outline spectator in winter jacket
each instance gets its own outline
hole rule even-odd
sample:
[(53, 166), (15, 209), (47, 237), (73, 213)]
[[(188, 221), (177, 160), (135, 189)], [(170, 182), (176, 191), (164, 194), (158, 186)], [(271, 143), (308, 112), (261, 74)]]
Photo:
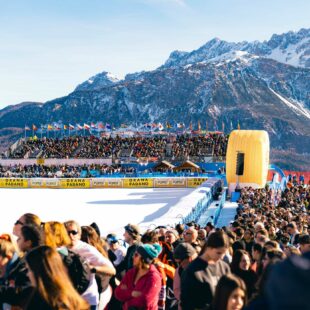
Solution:
[(115, 270), (111, 262), (105, 257), (93, 246), (85, 242), (81, 241), (81, 227), (77, 222), (73, 221), (66, 221), (65, 225), (68, 234), (71, 240), (70, 250), (75, 253), (79, 255), (87, 261), (92, 272), (91, 280), (89, 286), (82, 296), (91, 306), (91, 309), (97, 309), (99, 302), (98, 286), (95, 280), (95, 274), (104, 274), (113, 276), (115, 274)]
[(140, 235), (140, 229), (137, 225), (131, 224), (129, 224), (124, 227), (125, 231), (123, 235), (124, 237), (125, 242), (129, 245), (126, 255), (124, 259), (117, 267), (117, 273), (121, 273), (122, 275), (127, 271), (133, 267), (133, 256), (140, 243), (141, 236)]
[(155, 258), (159, 255), (161, 248), (158, 244), (146, 244), (138, 247), (134, 254), (133, 265), (134, 267), (128, 271), (115, 291), (115, 295), (117, 299), (123, 302), (123, 310), (133, 309), (158, 310), (158, 305), (159, 295), (162, 283), (161, 275), (157, 270), (153, 263)]
[(184, 242), (182, 243), (181, 243), (175, 248), (174, 253), (174, 258), (176, 262), (177, 262), (179, 266), (176, 270), (173, 283), (173, 287), (174, 295), (179, 304), (178, 308), (181, 309), (180, 303), (181, 287), (181, 277), (183, 272), (193, 260), (197, 258), (198, 255), (196, 251), (190, 244)]
[(255, 272), (254, 271), (250, 269), (251, 263), (251, 261), (249, 253), (244, 250), (238, 250), (234, 252), (232, 262), (230, 268), (231, 266), (231, 272), (242, 279), (244, 282), (246, 286), (248, 294), (248, 298), (251, 298), (252, 295), (255, 290), (255, 285), (257, 280), (257, 276)]
[[(20, 306), (24, 305), (25, 301), (28, 297), (30, 285), (30, 281), (25, 263), (24, 258), (19, 257), (12, 243), (4, 240), (0, 240), (0, 266), (3, 268), (4, 272), (2, 279), (2, 284), (0, 287), (0, 304), (3, 303)], [(39, 227), (31, 225), (23, 225), (19, 231), (19, 236), (17, 240), (17, 244), (20, 251), (26, 253), (35, 247), (39, 246), (42, 242), (41, 233)]]
[(32, 286), (28, 296), (28, 301), (23, 305), (23, 309), (29, 310), (34, 309), (46, 310), (53, 309), (77, 309), (84, 310), (89, 309), (88, 305), (74, 288), (67, 273), (61, 257), (57, 250), (47, 246), (39, 246), (28, 252), (25, 259)]
[(182, 274), (181, 281), (181, 306), (183, 310), (206, 309), (211, 309), (212, 300), (214, 295), (216, 286), (221, 276), (230, 273), (229, 265), (222, 260), (229, 246), (229, 242), (228, 238), (224, 232), (219, 231), (213, 233), (209, 236), (201, 255), (190, 264)]

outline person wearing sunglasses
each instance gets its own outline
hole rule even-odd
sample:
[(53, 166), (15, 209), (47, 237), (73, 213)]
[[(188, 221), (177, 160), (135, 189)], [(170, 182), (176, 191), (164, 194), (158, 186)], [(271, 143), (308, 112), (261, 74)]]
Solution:
[(71, 241), (71, 246), (69, 246), (69, 249), (83, 258), (88, 262), (92, 274), (89, 285), (87, 289), (81, 296), (91, 305), (91, 310), (97, 310), (99, 303), (99, 295), (98, 286), (95, 279), (95, 274), (97, 273), (110, 276), (114, 276), (116, 273), (115, 269), (110, 261), (106, 258), (93, 246), (81, 240), (81, 226), (75, 221), (71, 220), (64, 223), (68, 234)]
[(36, 215), (31, 213), (25, 213), (14, 223), (13, 232), (14, 235), (18, 237), (20, 236), (21, 228), (24, 225), (34, 225), (40, 227), (41, 223), (41, 222), (40, 218)]
[(162, 280), (161, 275), (153, 263), (155, 258), (157, 258), (161, 250), (161, 246), (158, 244), (145, 244), (137, 247), (133, 257), (133, 268), (126, 273), (119, 286), (115, 290), (115, 297), (123, 303), (123, 310), (134, 309), (140, 309), (153, 310), (158, 309), (158, 303)]

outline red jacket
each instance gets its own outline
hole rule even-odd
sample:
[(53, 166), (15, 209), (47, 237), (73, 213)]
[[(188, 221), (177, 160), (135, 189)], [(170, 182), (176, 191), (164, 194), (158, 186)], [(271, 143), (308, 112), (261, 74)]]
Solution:
[[(151, 265), (148, 273), (141, 277), (135, 285), (134, 282), (137, 273), (137, 269), (135, 268), (130, 269), (125, 275), (120, 284), (115, 290), (115, 295), (117, 299), (123, 302), (123, 309), (126, 310), (131, 307), (135, 307), (139, 309), (152, 310), (158, 310), (158, 303), (159, 295), (162, 283), (161, 276), (154, 265)], [(137, 297), (132, 297), (132, 291), (137, 291), (141, 292), (141, 296)], [(121, 285), (126, 285), (128, 289), (121, 289)]]

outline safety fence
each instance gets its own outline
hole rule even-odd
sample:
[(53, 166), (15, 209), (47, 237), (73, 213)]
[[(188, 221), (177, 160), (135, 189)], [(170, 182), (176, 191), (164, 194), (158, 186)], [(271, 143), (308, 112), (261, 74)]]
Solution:
[(0, 188), (67, 188), (65, 189), (74, 188), (194, 188), (200, 185), (208, 179), (206, 177), (196, 178), (170, 178), (60, 178), (0, 178)]
[(215, 226), (216, 226), (222, 210), (224, 206), (226, 199), (226, 190), (223, 190), (221, 194), (221, 197), (219, 201), (219, 204), (214, 214), (214, 219), (213, 221)]
[(211, 191), (207, 191), (205, 197), (204, 197), (198, 201), (196, 205), (193, 207), (191, 212), (186, 216), (182, 219), (183, 224), (185, 224), (193, 221), (197, 223), (202, 214), (207, 210), (210, 205), (212, 201), (212, 196)]

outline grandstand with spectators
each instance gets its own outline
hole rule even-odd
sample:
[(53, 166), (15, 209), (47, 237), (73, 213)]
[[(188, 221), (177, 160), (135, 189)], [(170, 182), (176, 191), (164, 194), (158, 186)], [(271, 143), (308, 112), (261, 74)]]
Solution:
[[(38, 231), (53, 225), (64, 225), (69, 238), (68, 248), (82, 254), (91, 265), (95, 260), (89, 255), (95, 255), (81, 240), (90, 243), (90, 232), (99, 234), (102, 240), (91, 244), (98, 250), (96, 264), (91, 266), (95, 273), (104, 277), (116, 275), (121, 283), (118, 288), (107, 280), (103, 290), (96, 287), (93, 299), (89, 299), (83, 294), (85, 300), (100, 309), (128, 309), (128, 300), (124, 299), (121, 290), (128, 290), (133, 284), (129, 275), (135, 269), (146, 274), (150, 270), (158, 276), (162, 293), (152, 291), (154, 309), (217, 309), (216, 298), (222, 284), (203, 278), (210, 294), (203, 288), (192, 291), (190, 287), (200, 281), (192, 270), (204, 266), (199, 272), (203, 275), (213, 272), (211, 265), (219, 265), (223, 277), (233, 274), (243, 292), (242, 309), (261, 309), (261, 305), (267, 309), (306, 309), (310, 305), (302, 293), (298, 299), (289, 294), (288, 286), (300, 287), (303, 293), (310, 288), (309, 277), (302, 277), (302, 273), (309, 274), (309, 268), (303, 269), (309, 261), (310, 189), (307, 174), (291, 172), (287, 174), (275, 165), (266, 164), (268, 146), (260, 146), (268, 140), (257, 138), (267, 133), (238, 131), (232, 133), (233, 139), (222, 133), (144, 137), (111, 137), (75, 136), (60, 138), (31, 138), (18, 140), (0, 159), (0, 186), (3, 198), (10, 206), (1, 221), (2, 232), (0, 243), (11, 242), (11, 230), (18, 238), (18, 250), (29, 251), (20, 240), (21, 236), (27, 241), (27, 231), (30, 218), (39, 218), (45, 222), (37, 227)], [(13, 306), (23, 306), (23, 289), (31, 287), (29, 279), (22, 288), (16, 281), (15, 299), (8, 299), (0, 292), (0, 301)], [(144, 284), (135, 285), (138, 292), (130, 302), (144, 309), (149, 301), (138, 296), (149, 296), (152, 289)], [(251, 138), (251, 150), (248, 142), (243, 142), (233, 149), (231, 145), (239, 134)], [(11, 288), (13, 283), (9, 272), (0, 275), (4, 288)], [(229, 183), (226, 178), (226, 165), (230, 170)], [(44, 233), (42, 243), (51, 246), (51, 240), (44, 240)], [(282, 300), (275, 298), (273, 290), (277, 291)], [(262, 163), (255, 169), (251, 168), (258, 162)], [(291, 274), (283, 272), (291, 269)]]

